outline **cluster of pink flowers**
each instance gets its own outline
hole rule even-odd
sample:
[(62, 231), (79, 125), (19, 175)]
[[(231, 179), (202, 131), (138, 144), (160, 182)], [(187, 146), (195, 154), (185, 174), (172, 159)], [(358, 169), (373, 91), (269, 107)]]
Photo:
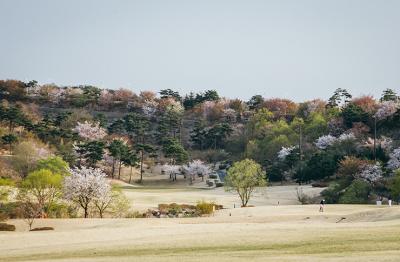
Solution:
[(78, 133), (80, 137), (84, 138), (84, 139), (92, 141), (95, 140), (99, 140), (105, 137), (107, 134), (106, 130), (104, 128), (100, 127), (100, 123), (91, 123), (87, 121), (83, 123), (78, 122), (76, 127), (72, 130)]
[(377, 112), (375, 113), (375, 117), (379, 120), (385, 119), (389, 117), (398, 111), (400, 107), (399, 103), (398, 103), (394, 101), (385, 101), (381, 103), (380, 102)]

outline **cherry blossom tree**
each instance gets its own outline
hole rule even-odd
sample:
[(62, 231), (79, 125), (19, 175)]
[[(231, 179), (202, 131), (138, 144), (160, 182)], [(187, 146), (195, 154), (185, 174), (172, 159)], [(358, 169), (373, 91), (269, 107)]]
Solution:
[(112, 106), (115, 99), (114, 97), (114, 93), (106, 89), (103, 89), (100, 94), (99, 100), (98, 101), (99, 105), (108, 107)]
[(334, 144), (337, 140), (337, 138), (331, 135), (325, 135), (320, 137), (319, 137), (315, 143), (316, 146), (320, 149), (325, 149), (330, 146)]
[(344, 133), (340, 135), (337, 139), (337, 141), (341, 142), (345, 141), (352, 140), (356, 139), (355, 135), (352, 133)]
[(204, 163), (203, 161), (199, 160), (193, 160), (193, 161), (188, 164), (188, 165), (184, 167), (184, 169), (189, 176), (190, 177), (190, 181), (191, 185), (193, 181), (194, 180), (196, 175), (201, 175), (203, 180), (204, 180), (204, 176), (205, 176), (211, 173), (211, 170), (209, 166), (205, 164)]
[(374, 164), (368, 164), (363, 167), (361, 171), (358, 175), (358, 177), (362, 179), (368, 181), (366, 182), (374, 183), (378, 181), (382, 178), (383, 172), (380, 164), (378, 163)]
[(101, 169), (93, 168), (82, 167), (80, 168), (74, 168), (69, 170), (70, 176), (65, 177), (64, 182), (64, 197), (68, 200), (76, 203), (80, 205), (84, 211), (84, 217), (87, 218), (90, 205), (96, 201), (107, 201), (106, 196), (110, 193), (111, 188), (108, 182), (107, 182), (105, 173)]
[(387, 166), (390, 170), (394, 171), (398, 169), (400, 169), (400, 147), (395, 149), (394, 149), (392, 153), (389, 156), (390, 158), (387, 164)]
[(224, 109), (223, 112), (223, 116), (226, 120), (230, 122), (234, 122), (236, 119), (237, 113), (234, 109), (228, 108), (229, 109)]
[(381, 120), (385, 119), (389, 117), (395, 113), (400, 109), (400, 104), (394, 101), (385, 101), (381, 103), (380, 103), (378, 107), (378, 109), (374, 116), (379, 120)]
[(286, 159), (286, 157), (292, 153), (292, 152), (296, 147), (297, 146), (293, 146), (289, 147), (282, 147), (280, 151), (278, 153), (278, 159), (282, 161)]
[(153, 100), (147, 100), (147, 99), (143, 101), (142, 108), (143, 113), (148, 117), (152, 117), (156, 113), (158, 104), (157, 101)]
[(325, 110), (326, 102), (320, 99), (313, 99), (315, 100), (308, 101), (304, 103), (303, 110), (303, 115), (306, 117), (310, 116), (312, 113), (317, 112), (321, 112)]
[(163, 165), (162, 168), (163, 171), (170, 176), (170, 179), (173, 179), (175, 182), (177, 174), (180, 174), (181, 172), (181, 166), (179, 165), (173, 165), (165, 164), (167, 165)]
[(78, 133), (79, 136), (86, 140), (92, 141), (96, 140), (100, 140), (106, 136), (107, 134), (105, 129), (101, 127), (99, 122), (93, 123), (91, 123), (87, 121), (83, 122), (85, 123), (78, 122), (76, 126), (73, 130), (74, 132)]

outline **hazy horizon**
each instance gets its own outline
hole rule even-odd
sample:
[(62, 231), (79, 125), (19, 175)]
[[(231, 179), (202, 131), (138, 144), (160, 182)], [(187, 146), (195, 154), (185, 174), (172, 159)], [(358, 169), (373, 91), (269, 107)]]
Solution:
[(346, 88), (355, 96), (364, 94), (379, 97), (384, 89), (389, 88), (399, 91), (400, 46), (399, 21), (400, 1), (391, 0), (385, 1), (361, 0), (343, 1), (292, 0), (282, 1), (154, 1), (49, 1), (2, 0), (0, 6), (2, 11), (0, 33), (3, 39), (0, 43), (0, 79), (38, 80), (40, 84), (53, 83), (60, 85), (88, 84), (111, 89), (128, 88), (136, 92), (143, 90), (157, 91), (170, 88), (184, 94), (214, 89), (222, 96), (248, 100), (252, 95), (259, 94), (265, 97), (284, 97), (299, 101), (317, 98), (327, 99), (336, 88)]

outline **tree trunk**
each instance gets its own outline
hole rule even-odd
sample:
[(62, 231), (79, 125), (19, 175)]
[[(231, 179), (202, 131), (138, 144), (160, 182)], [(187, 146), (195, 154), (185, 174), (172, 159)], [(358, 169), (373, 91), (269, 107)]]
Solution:
[(85, 206), (84, 209), (84, 218), (87, 218), (88, 216), (88, 206)]
[(119, 160), (119, 164), (118, 177), (119, 181), (120, 180), (121, 168), (122, 162), (123, 161)]
[(113, 157), (112, 171), (112, 178), (114, 178), (115, 168), (115, 158)]
[(140, 174), (140, 183), (142, 183), (143, 175), (143, 167), (144, 153), (142, 149), (141, 154), (141, 159)]
[(130, 174), (129, 181), (129, 185), (131, 182), (132, 172), (132, 168), (133, 168), (131, 165), (130, 170)]

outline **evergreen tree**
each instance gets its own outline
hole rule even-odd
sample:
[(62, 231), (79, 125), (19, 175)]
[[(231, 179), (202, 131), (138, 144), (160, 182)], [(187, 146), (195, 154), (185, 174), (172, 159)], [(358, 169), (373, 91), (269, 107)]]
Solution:
[(385, 90), (384, 90), (380, 99), (381, 102), (386, 101), (397, 101), (399, 98), (396, 93), (393, 89), (387, 89)]

